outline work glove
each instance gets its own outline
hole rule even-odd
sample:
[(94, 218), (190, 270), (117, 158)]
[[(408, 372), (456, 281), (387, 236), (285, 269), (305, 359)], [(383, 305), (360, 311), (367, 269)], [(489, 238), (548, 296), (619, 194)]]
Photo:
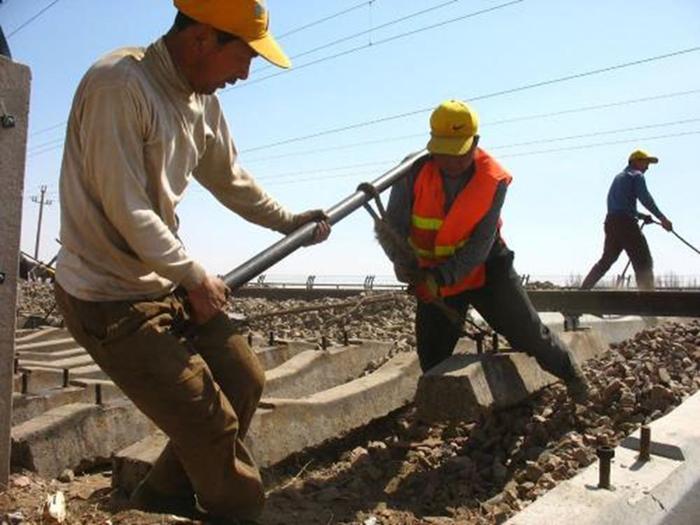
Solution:
[(654, 223), (653, 217), (651, 215), (645, 214), (640, 214), (639, 217), (643, 222), (644, 225), (648, 225)]

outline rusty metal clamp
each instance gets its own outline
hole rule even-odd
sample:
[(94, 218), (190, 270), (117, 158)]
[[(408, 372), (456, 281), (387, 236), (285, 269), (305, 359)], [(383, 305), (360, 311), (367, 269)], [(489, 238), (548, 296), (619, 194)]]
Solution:
[(386, 211), (382, 202), (378, 191), (371, 183), (363, 182), (357, 186), (357, 191), (361, 191), (374, 198), (374, 201), (378, 211), (376, 211), (366, 202), (362, 205), (375, 220), (382, 220), (386, 215)]

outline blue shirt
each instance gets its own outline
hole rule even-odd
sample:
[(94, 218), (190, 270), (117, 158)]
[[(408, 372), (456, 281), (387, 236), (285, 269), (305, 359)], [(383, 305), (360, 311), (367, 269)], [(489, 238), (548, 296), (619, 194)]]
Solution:
[(625, 214), (635, 218), (640, 216), (637, 210), (636, 201), (639, 200), (643, 206), (659, 219), (661, 220), (664, 216), (656, 205), (647, 188), (643, 173), (628, 166), (619, 174), (615, 176), (608, 193), (607, 200), (608, 214)]

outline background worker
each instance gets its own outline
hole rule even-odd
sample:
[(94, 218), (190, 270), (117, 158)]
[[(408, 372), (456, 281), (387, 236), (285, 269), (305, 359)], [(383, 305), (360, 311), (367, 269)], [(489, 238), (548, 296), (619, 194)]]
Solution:
[(400, 235), (408, 240), (418, 257), (421, 269), (414, 275), (394, 260), (397, 279), (414, 284), (418, 300), (415, 324), (418, 353), (422, 370), (426, 372), (450, 356), (462, 331), (433, 303), (438, 296), (461, 315), (463, 321), (469, 306), (473, 306), (490, 326), (508, 340), (512, 347), (535, 357), (542, 367), (565, 381), (571, 394), (580, 400), (586, 396), (588, 387), (582, 372), (561, 340), (543, 324), (528, 298), (513, 267), (513, 252), (508, 249), (500, 233), (502, 205), (512, 176), (479, 146), (477, 114), (463, 101), (449, 100), (436, 107), (430, 118), (431, 138), (427, 145), (430, 155), (420, 159), (410, 167), (407, 175), (392, 187), (386, 219)]
[(289, 60), (268, 31), (268, 14), (262, 3), (252, 0), (174, 0), (179, 11), (170, 32), (147, 48), (122, 48), (102, 58), (89, 69), (77, 89), (69, 119), (60, 181), (62, 246), (57, 265), (56, 297), (69, 331), (135, 405), (169, 436), (169, 443), (131, 498), (136, 506), (146, 510), (194, 515), (196, 502), (214, 518), (251, 520), (263, 508), (264, 494), (259, 472), (243, 441), (263, 389), (265, 371), (223, 311), (228, 289), (221, 279), (210, 274), (188, 254), (177, 235), (178, 221), (174, 210), (194, 177), (224, 205), (249, 221), (285, 234), (312, 220), (318, 221), (314, 241), (327, 239), (331, 229), (320, 209), (293, 215), (266, 193), (240, 164), (215, 90), (247, 78), (252, 59), (259, 55), (280, 67), (289, 67)]
[(642, 219), (646, 225), (653, 222), (652, 216), (637, 212), (637, 199), (660, 221), (665, 230), (672, 231), (673, 227), (671, 221), (666, 218), (657, 207), (647, 188), (644, 176), (650, 165), (658, 163), (658, 159), (641, 150), (635, 150), (629, 155), (627, 167), (613, 179), (607, 198), (607, 213), (604, 225), (605, 237), (603, 256), (592, 268), (581, 285), (581, 289), (592, 289), (615, 262), (623, 250), (628, 254), (634, 270), (638, 288), (648, 290), (654, 289), (653, 261), (646, 239), (642, 232), (637, 220)]

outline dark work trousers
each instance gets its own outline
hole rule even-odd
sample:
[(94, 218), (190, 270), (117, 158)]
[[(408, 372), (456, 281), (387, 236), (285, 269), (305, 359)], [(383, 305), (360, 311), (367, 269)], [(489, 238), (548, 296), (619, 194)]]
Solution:
[(605, 236), (604, 251), (602, 257), (592, 268), (581, 285), (581, 289), (591, 289), (604, 275), (616, 261), (623, 250), (628, 254), (634, 270), (638, 289), (650, 290), (654, 289), (653, 262), (647, 242), (635, 218), (625, 214), (608, 214), (604, 224)]
[[(524, 352), (534, 357), (542, 368), (564, 380), (573, 379), (575, 371), (570, 354), (563, 342), (542, 323), (521, 283), (520, 278), (513, 268), (513, 252), (503, 254), (486, 262), (486, 284), (477, 290), (469, 290), (453, 296), (445, 297), (445, 303), (465, 316), (470, 304), (494, 330), (506, 338), (514, 350)], [(421, 367), (424, 372), (451, 356), (461, 334), (459, 329), (434, 305), (418, 301), (416, 317), (416, 329), (417, 349)]]

